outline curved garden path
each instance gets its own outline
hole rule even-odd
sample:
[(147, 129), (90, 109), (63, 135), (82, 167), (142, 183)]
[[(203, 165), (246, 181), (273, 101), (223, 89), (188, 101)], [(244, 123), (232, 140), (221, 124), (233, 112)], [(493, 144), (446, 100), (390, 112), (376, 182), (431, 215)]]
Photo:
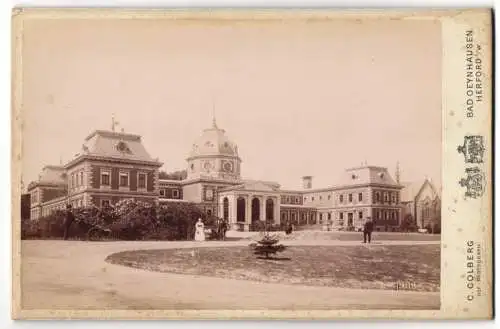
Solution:
[[(128, 250), (182, 248), (243, 245), (248, 245), (249, 240), (219, 242), (193, 242), (189, 241), (169, 242), (135, 242), (129, 241), (107, 242), (51, 241), (22, 241), (22, 266), (21, 273), (23, 309), (90, 310), (123, 309), (173, 309), (235, 309), (260, 310), (264, 309), (285, 310), (368, 309), (438, 309), (440, 301), (439, 293), (379, 290), (368, 290), (276, 284), (145, 271), (107, 263), (104, 259), (110, 254)], [(286, 245), (360, 245), (359, 241), (287, 241)], [(438, 244), (440, 241), (379, 241), (374, 244), (394, 245), (419, 244)]]

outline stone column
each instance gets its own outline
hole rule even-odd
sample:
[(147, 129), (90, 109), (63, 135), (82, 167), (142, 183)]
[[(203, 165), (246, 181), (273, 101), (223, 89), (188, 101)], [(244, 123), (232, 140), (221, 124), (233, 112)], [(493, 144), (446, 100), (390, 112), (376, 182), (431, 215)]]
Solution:
[(276, 224), (280, 224), (280, 207), (279, 198), (273, 198), (273, 209), (274, 215), (273, 222)]
[(260, 206), (260, 220), (265, 222), (266, 220), (266, 204), (267, 198), (264, 196), (259, 198)]
[(246, 196), (245, 203), (245, 218), (244, 231), (249, 231), (249, 227), (251, 222), (251, 205), (252, 195), (248, 195), (250, 196)]
[(237, 217), (237, 203), (238, 195), (234, 194), (229, 199), (229, 220), (232, 230), (236, 231), (238, 230)]

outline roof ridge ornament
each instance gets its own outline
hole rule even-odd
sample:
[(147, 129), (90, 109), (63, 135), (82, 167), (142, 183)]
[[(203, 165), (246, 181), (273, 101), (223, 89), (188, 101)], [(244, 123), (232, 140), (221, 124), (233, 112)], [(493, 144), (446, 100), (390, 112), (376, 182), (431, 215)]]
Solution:
[(212, 126), (214, 129), (218, 129), (218, 127), (216, 121), (215, 106), (215, 102), (213, 96), (212, 99)]

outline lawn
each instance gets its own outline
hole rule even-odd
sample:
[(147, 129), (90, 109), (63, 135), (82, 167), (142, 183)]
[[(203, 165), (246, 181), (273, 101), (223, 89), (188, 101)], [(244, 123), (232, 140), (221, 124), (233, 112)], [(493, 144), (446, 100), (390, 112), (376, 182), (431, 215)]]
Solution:
[(394, 246), (359, 245), (361, 246), (289, 246), (284, 252), (279, 254), (280, 259), (274, 260), (257, 259), (249, 247), (194, 248), (159, 250), (142, 250), (121, 252), (108, 256), (106, 262), (153, 271), (217, 277), (275, 283), (369, 289), (394, 289), (397, 283), (402, 284), (405, 290), (438, 292), (440, 281), (440, 245)]

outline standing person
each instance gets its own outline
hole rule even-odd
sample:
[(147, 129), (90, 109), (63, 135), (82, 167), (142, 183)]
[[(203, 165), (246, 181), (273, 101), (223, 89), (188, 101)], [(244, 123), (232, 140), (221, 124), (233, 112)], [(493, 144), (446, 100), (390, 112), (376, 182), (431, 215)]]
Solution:
[(367, 239), (369, 244), (370, 242), (371, 244), (371, 237), (373, 230), (374, 223), (373, 222), (370, 217), (368, 217), (364, 225), (363, 233), (363, 237), (364, 239), (363, 243), (367, 243)]
[(205, 238), (204, 225), (201, 218), (199, 218), (198, 221), (195, 226), (195, 241), (205, 241)]
[(75, 219), (74, 214), (73, 216), (72, 208), (71, 204), (68, 204), (66, 208), (66, 214), (64, 222), (64, 240), (67, 240), (69, 235), (69, 230), (71, 225)]

